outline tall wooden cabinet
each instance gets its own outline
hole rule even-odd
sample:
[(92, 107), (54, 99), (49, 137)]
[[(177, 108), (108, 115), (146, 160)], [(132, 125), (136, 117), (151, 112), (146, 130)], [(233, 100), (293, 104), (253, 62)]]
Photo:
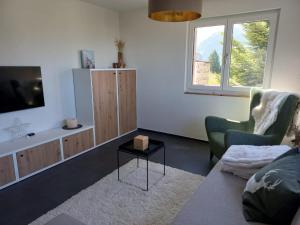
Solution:
[(95, 126), (95, 134), (96, 145), (99, 145), (115, 138), (119, 136), (133, 131), (137, 128), (136, 97), (136, 70), (132, 69), (108, 69), (104, 70), (98, 69), (74, 69), (73, 72), (75, 96), (77, 118), (83, 123), (93, 125)]

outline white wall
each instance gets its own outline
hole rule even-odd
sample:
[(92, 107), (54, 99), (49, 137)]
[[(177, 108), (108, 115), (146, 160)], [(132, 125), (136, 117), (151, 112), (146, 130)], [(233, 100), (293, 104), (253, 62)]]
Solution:
[(119, 35), (119, 21), (117, 13), (94, 5), (76, 0), (0, 0), (0, 65), (29, 65), (41, 66), (43, 75), (45, 102), (45, 107), (9, 113), (0, 114), (0, 142), (10, 138), (9, 134), (2, 129), (12, 125), (14, 118), (20, 118), (22, 122), (32, 124), (28, 130), (35, 132), (60, 126), (63, 119), (67, 117), (75, 117), (75, 111), (72, 74), (72, 68), (76, 68), (80, 67), (79, 49), (91, 49), (95, 51), (96, 67), (108, 67), (116, 59), (114, 41)]
[[(126, 42), (125, 56), (129, 65), (138, 68), (138, 127), (150, 129), (207, 140), (204, 123), (204, 118), (208, 115), (215, 115), (238, 120), (246, 119), (249, 113), (248, 109), (249, 99), (244, 98), (197, 95), (184, 94), (185, 55), (186, 33), (186, 23), (164, 23), (152, 21), (147, 18), (147, 9), (120, 13), (120, 30), (121, 36)], [(299, 26), (300, 18), (300, 0), (294, 0), (204, 0), (203, 11), (203, 17), (210, 17), (281, 8), (281, 12), (278, 30), (278, 34), (274, 60), (272, 83), (272, 88), (300, 92), (300, 30)]]

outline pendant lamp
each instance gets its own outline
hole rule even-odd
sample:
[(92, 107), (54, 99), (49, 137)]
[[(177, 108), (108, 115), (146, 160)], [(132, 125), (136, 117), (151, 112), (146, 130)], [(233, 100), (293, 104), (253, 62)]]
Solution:
[(202, 0), (149, 0), (148, 3), (148, 15), (151, 19), (164, 22), (178, 22), (191, 21), (197, 19), (201, 17), (202, 5)]

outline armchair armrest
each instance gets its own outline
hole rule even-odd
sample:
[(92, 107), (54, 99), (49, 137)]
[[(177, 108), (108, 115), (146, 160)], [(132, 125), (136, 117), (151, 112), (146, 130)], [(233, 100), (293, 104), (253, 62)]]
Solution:
[(265, 145), (272, 145), (281, 144), (279, 143), (278, 142), (278, 138), (274, 135), (258, 135), (241, 131), (231, 130), (227, 130), (226, 134), (225, 135), (225, 145), (227, 148), (231, 146), (232, 145), (254, 145), (258, 146)]
[(223, 118), (212, 116), (208, 116), (205, 120), (205, 125), (208, 132), (221, 132), (225, 133), (228, 129), (231, 129), (245, 131), (247, 130), (247, 127), (248, 121), (239, 122), (235, 121), (228, 120)]

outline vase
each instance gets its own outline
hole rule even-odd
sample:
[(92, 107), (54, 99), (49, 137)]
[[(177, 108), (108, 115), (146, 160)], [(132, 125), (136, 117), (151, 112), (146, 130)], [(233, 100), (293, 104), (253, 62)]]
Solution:
[(121, 68), (125, 68), (126, 64), (124, 63), (123, 54), (122, 52), (118, 52), (118, 63), (120, 67)]

